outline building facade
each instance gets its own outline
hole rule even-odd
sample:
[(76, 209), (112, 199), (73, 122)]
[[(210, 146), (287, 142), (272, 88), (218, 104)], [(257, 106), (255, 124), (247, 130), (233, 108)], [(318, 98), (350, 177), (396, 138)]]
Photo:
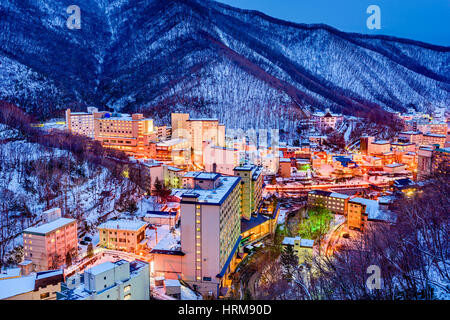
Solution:
[(262, 172), (263, 168), (258, 166), (252, 165), (242, 165), (244, 166), (234, 167), (234, 175), (240, 177), (242, 186), (241, 193), (241, 199), (242, 217), (250, 221), (251, 216), (259, 207), (261, 203), (262, 195), (262, 191), (263, 177)]
[(104, 113), (101, 114), (97, 113), (94, 116), (94, 138), (101, 142), (102, 146), (123, 151), (136, 157), (146, 157), (150, 155), (149, 143), (157, 141), (157, 134), (154, 127), (152, 119), (144, 118), (143, 114), (136, 114), (128, 115)]
[(217, 174), (203, 172), (194, 178), (195, 189), (181, 190), (182, 196), (180, 205), (181, 227), (181, 249), (184, 254), (182, 267), (183, 279), (201, 292), (213, 294), (217, 297), (220, 293), (220, 289), (229, 285), (226, 275), (234, 268), (240, 237), (240, 218), (241, 214), (240, 203), (240, 187), (241, 177), (228, 177)]
[(98, 226), (99, 234), (99, 246), (113, 250), (119, 250), (134, 253), (139, 253), (139, 251), (145, 247), (145, 230), (148, 224), (142, 221), (138, 221), (119, 219), (121, 220), (110, 220)]
[(327, 191), (323, 190), (311, 190), (308, 194), (307, 202), (309, 207), (318, 206), (322, 206), (326, 208), (332, 212), (338, 214), (346, 214), (347, 208), (347, 203), (350, 196), (334, 192)]
[(44, 271), (58, 268), (64, 265), (68, 254), (72, 256), (76, 255), (78, 251), (77, 224), (76, 219), (58, 218), (49, 222), (36, 227), (31, 227), (24, 230), (23, 235), (24, 259), (32, 261), (32, 266), (31, 270), (36, 271)]
[(120, 260), (115, 262), (106, 262), (90, 268), (85, 271), (84, 274), (77, 274), (67, 279), (61, 290), (57, 295), (58, 300), (150, 300), (150, 277), (149, 264), (143, 261), (137, 260), (130, 262), (124, 260)]

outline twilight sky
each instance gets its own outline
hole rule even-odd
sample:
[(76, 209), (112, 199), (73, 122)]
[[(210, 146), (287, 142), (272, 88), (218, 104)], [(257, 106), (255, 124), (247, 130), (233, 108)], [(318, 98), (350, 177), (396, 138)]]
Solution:
[[(325, 23), (342, 31), (372, 34), (383, 34), (412, 39), (444, 46), (450, 46), (450, 0), (215, 0), (238, 8), (258, 10), (273, 17), (299, 23)], [(365, 12), (369, 5), (379, 5), (381, 12), (381, 29), (367, 29), (366, 20), (370, 15)]]

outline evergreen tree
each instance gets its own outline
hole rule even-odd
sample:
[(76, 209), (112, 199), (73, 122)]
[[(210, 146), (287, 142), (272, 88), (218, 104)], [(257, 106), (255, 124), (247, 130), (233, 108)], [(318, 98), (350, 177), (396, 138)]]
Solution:
[(92, 257), (94, 255), (94, 251), (92, 243), (89, 243), (87, 249), (87, 257)]
[(286, 245), (281, 255), (281, 263), (284, 269), (283, 274), (284, 278), (288, 280), (291, 280), (295, 268), (298, 264), (298, 258), (294, 251), (293, 246), (291, 245)]

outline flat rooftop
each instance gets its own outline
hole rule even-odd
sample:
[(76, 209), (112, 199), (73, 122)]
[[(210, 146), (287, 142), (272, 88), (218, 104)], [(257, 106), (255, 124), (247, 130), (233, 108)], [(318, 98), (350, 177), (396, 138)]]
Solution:
[(96, 228), (101, 229), (105, 229), (124, 230), (137, 231), (143, 227), (147, 225), (147, 223), (142, 221), (132, 220), (118, 219), (120, 220), (111, 220), (107, 221), (101, 224)]
[(207, 204), (220, 205), (226, 199), (228, 195), (236, 186), (241, 180), (241, 177), (229, 176), (218, 176), (219, 181), (218, 186), (214, 189), (209, 189), (205, 190), (201, 189), (172, 189), (172, 195), (181, 198), (183, 202), (190, 201), (186, 198), (194, 198), (201, 204)]
[(76, 221), (75, 219), (64, 218), (60, 218), (45, 224), (35, 227), (30, 227), (26, 229), (22, 232), (27, 233), (28, 233), (40, 235), (44, 235), (50, 233), (67, 225)]

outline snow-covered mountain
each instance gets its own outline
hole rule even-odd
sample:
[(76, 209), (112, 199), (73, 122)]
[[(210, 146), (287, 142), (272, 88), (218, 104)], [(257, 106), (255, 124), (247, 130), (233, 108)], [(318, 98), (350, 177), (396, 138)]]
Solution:
[(296, 24), (272, 18), (259, 12), (243, 10), (207, 0), (78, 0), (77, 4), (81, 9), (81, 30), (69, 30), (66, 26), (66, 8), (74, 2), (70, 0), (8, 0), (0, 3), (0, 99), (8, 100), (42, 117), (53, 115), (55, 111), (70, 106), (75, 109), (88, 105), (113, 108), (123, 112), (141, 111), (158, 119), (169, 120), (169, 111), (186, 111), (198, 116), (215, 116), (230, 127), (277, 127), (289, 130), (295, 127), (295, 121), (310, 111), (329, 108), (333, 111), (359, 115), (374, 110), (402, 111), (409, 106), (421, 111), (431, 106), (446, 108), (450, 105), (450, 48), (431, 45), (415, 41), (382, 36), (372, 36), (344, 33), (325, 25)]

